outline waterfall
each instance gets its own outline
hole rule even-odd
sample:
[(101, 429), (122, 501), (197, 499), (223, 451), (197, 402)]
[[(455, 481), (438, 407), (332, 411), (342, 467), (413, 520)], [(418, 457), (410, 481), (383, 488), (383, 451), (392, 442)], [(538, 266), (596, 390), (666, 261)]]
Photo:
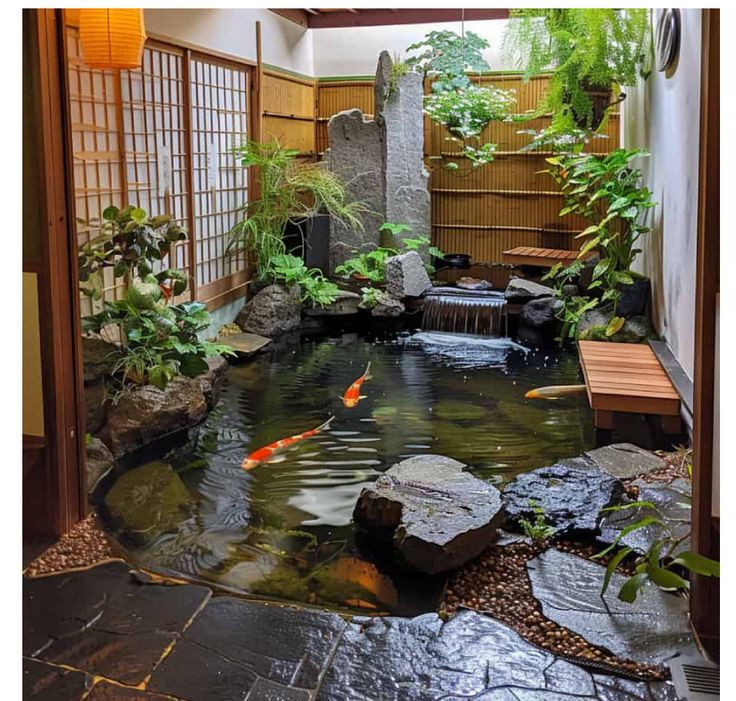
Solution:
[(506, 302), (503, 292), (465, 290), (449, 287), (437, 287), (427, 293), (424, 303), (422, 329), (426, 331), (438, 331), (469, 334), (480, 336), (497, 337), (508, 335), (508, 326)]

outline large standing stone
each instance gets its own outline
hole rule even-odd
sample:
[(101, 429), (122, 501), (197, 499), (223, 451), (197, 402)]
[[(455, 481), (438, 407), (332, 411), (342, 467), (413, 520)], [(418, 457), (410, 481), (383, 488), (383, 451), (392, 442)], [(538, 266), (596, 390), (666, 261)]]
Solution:
[(632, 605), (621, 601), (616, 597), (626, 578), (618, 573), (613, 574), (608, 590), (602, 599), (600, 594), (606, 568), (594, 562), (550, 548), (528, 563), (527, 567), (534, 595), (539, 601), (546, 617), (579, 634), (591, 643), (608, 649), (620, 657), (628, 658), (644, 664), (661, 664), (692, 644), (687, 613), (687, 599), (661, 590), (653, 585), (646, 586)]
[(363, 228), (345, 225), (333, 218), (330, 223), (330, 236), (329, 257), (331, 270), (358, 252), (366, 252), (378, 246), (380, 241), (379, 228), (385, 221), (385, 181), (383, 175), (384, 143), (385, 136), (383, 128), (374, 120), (366, 119), (359, 109), (344, 110), (333, 116), (328, 123), (329, 148), (325, 155), (326, 166), (339, 177), (345, 185), (346, 200), (362, 202), (368, 210), (361, 216)]
[(374, 89), (377, 120), (383, 125), (385, 136), (385, 217), (388, 222), (407, 224), (411, 229), (396, 237), (429, 237), (431, 233), (430, 198), (427, 186), (429, 174), (424, 166), (424, 106), (423, 74), (411, 71), (400, 76), (389, 93), (393, 62), (388, 51), (382, 51), (379, 58)]
[(259, 291), (244, 307), (235, 321), (244, 331), (270, 338), (296, 329), (300, 326), (302, 305), (300, 287), (296, 285), (273, 284)]
[(362, 491), (354, 512), (354, 519), (358, 525), (384, 540), (392, 540), (396, 551), (406, 564), (425, 573), (434, 574), (453, 569), (476, 556), (495, 539), (496, 529), (503, 521), (500, 493), (495, 487), (463, 471), (464, 464), (447, 457), (435, 455), (421, 455), (403, 461), (394, 466)]
[(121, 456), (169, 434), (192, 427), (206, 418), (207, 412), (207, 403), (198, 379), (179, 376), (172, 379), (163, 391), (149, 384), (124, 393), (116, 403), (109, 408), (107, 428), (107, 443), (115, 456)]
[(207, 403), (208, 409), (212, 409), (217, 402), (219, 398), (223, 377), (229, 367), (227, 360), (222, 355), (216, 355), (206, 359), (208, 370), (196, 378), (199, 384)]
[(433, 287), (420, 254), (416, 251), (410, 251), (403, 254), (388, 258), (385, 263), (386, 289), (389, 295), (397, 299), (401, 299), (405, 297), (418, 297)]
[(527, 301), (533, 299), (544, 297), (551, 297), (555, 294), (552, 288), (524, 278), (517, 277), (510, 280), (505, 291), (505, 299), (512, 301)]
[(117, 345), (106, 342), (101, 339), (83, 336), (82, 339), (82, 347), (84, 371), (84, 381), (86, 385), (103, 381), (112, 374), (112, 370), (120, 356), (120, 352)]
[(556, 534), (571, 532), (596, 532), (602, 517), (602, 509), (618, 502), (624, 492), (622, 483), (593, 465), (587, 458), (575, 458), (565, 462), (520, 474), (505, 487), (503, 494), (503, 502), (509, 517), (518, 523), (520, 517), (532, 521), (535, 514), (532, 502), (543, 509), (546, 521), (554, 529)]

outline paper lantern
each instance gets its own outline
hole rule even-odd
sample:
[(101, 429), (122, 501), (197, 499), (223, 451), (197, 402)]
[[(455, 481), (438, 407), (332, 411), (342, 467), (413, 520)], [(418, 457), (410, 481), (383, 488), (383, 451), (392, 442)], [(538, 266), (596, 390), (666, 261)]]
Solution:
[(79, 33), (84, 62), (90, 67), (102, 69), (137, 69), (141, 67), (143, 46), (146, 38), (142, 9), (80, 9), (79, 22)]

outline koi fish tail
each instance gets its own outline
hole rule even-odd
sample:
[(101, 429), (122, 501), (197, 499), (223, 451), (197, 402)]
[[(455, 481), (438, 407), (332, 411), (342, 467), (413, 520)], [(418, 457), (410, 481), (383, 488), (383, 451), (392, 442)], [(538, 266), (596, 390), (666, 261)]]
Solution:
[(371, 362), (369, 361), (367, 364), (365, 371), (363, 375), (364, 380), (368, 380), (372, 379), (372, 375), (370, 373)]
[(332, 415), (322, 424), (315, 429), (314, 428), (315, 433), (320, 432), (329, 428), (331, 422), (335, 419), (335, 415)]
[(586, 384), (580, 385), (551, 386), (532, 389), (523, 396), (528, 399), (536, 399), (555, 400), (565, 397), (583, 394), (586, 392)]

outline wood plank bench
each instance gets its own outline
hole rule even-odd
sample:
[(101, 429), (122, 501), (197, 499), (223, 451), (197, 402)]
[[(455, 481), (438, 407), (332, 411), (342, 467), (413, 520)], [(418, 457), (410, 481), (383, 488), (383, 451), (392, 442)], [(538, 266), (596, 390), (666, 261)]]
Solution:
[(503, 262), (511, 265), (521, 265), (550, 268), (558, 262), (568, 265), (575, 261), (578, 257), (579, 251), (573, 250), (553, 249), (521, 246), (502, 252), (502, 258)]
[(595, 427), (603, 429), (613, 429), (614, 412), (623, 412), (660, 415), (663, 430), (667, 433), (679, 433), (681, 429), (680, 410), (680, 397), (655, 354), (649, 345), (585, 341), (578, 341), (580, 360), (586, 384), (589, 403), (595, 414)]

